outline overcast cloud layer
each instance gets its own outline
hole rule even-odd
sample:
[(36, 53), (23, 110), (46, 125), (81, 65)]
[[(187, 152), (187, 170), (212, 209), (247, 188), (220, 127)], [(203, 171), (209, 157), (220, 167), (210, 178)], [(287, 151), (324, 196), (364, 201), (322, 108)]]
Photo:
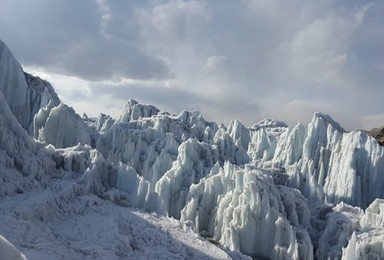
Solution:
[(307, 123), (315, 111), (327, 112), (348, 129), (367, 128), (384, 124), (384, 22), (384, 1), (332, 0), (289, 0), (193, 1), (57, 0), (0, 0), (0, 37), (8, 46), (26, 69), (39, 74), (52, 82), (64, 101), (79, 111), (94, 116), (101, 112), (107, 112), (116, 117), (127, 99), (132, 98), (144, 103), (149, 103), (174, 113), (186, 109), (190, 110), (199, 109), (207, 119), (227, 123), (232, 119), (238, 119), (249, 126), (265, 117), (272, 117), (293, 124), (299, 121)]

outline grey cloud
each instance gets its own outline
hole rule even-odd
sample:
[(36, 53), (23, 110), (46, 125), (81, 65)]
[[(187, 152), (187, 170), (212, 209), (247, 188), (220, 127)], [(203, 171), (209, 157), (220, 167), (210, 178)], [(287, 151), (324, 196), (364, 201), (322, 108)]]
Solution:
[(118, 80), (122, 78), (145, 79), (159, 79), (173, 77), (167, 66), (163, 61), (144, 54), (139, 51), (131, 43), (117, 39), (107, 39), (96, 37), (95, 39), (91, 38), (79, 42), (65, 53), (57, 56), (55, 64), (56, 69), (60, 72), (72, 75), (78, 75), (83, 78), (93, 80), (113, 79)]
[[(224, 97), (235, 94), (245, 100), (268, 98), (272, 100), (269, 107), (264, 105), (258, 116), (285, 109), (294, 100), (306, 100), (313, 103), (321, 103), (321, 109), (331, 108), (328, 113), (342, 115), (361, 115), (384, 112), (379, 106), (383, 91), (383, 73), (378, 71), (383, 61), (382, 37), (384, 32), (381, 25), (384, 19), (380, 8), (382, 4), (378, 2), (356, 1), (346, 2), (320, 1), (253, 1), (236, 2), (224, 1), (219, 4), (210, 3), (207, 7), (210, 18), (202, 25), (198, 22), (193, 24), (196, 28), (188, 30), (195, 33), (192, 41), (175, 43), (184, 46), (184, 50), (193, 50), (198, 45), (198, 50), (184, 54), (188, 57), (200, 57), (202, 66), (209, 56), (225, 55), (230, 61), (225, 70), (226, 75), (218, 74), (216, 79), (209, 78), (196, 74), (194, 85), (203, 86), (201, 90), (218, 94), (213, 90), (219, 80)], [(159, 32), (158, 28), (152, 28), (155, 33), (146, 38), (147, 42), (167, 41), (170, 37), (158, 36)], [(296, 118), (301, 106), (292, 107), (290, 115), (285, 113), (283, 120), (291, 121)], [(159, 50), (162, 54), (167, 55), (167, 51)], [(225, 117), (224, 112), (220, 117)], [(367, 9), (364, 15), (359, 17)]]
[(353, 74), (355, 79), (364, 84), (368, 80), (373, 81), (374, 84), (365, 86), (370, 87), (381, 88), (384, 81), (384, 75), (380, 65), (384, 63), (384, 53), (383, 49), (384, 43), (384, 15), (383, 17), (384, 9), (384, 2), (377, 2), (369, 7), (365, 15), (363, 21), (352, 36), (351, 43), (349, 49), (349, 69), (354, 72)]
[[(44, 67), (48, 71), (70, 75), (74, 75), (84, 79), (95, 80), (128, 78), (141, 79), (151, 79), (172, 77), (168, 64), (161, 59), (154, 57), (142, 52), (133, 39), (117, 37), (113, 35), (109, 37), (102, 32), (103, 12), (95, 1), (86, 0), (82, 1), (71, 0), (67, 1), (54, 0), (50, 1), (44, 0), (26, 1), (2, 0), (0, 12), (0, 29), (3, 33), (3, 40), (8, 44), (23, 65)], [(125, 9), (126, 14), (129, 19), (131, 15), (131, 9)]]

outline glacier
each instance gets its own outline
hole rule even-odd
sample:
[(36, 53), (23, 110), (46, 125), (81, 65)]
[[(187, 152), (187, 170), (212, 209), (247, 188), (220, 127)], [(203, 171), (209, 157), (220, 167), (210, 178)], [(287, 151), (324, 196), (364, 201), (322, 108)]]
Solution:
[(129, 98), (117, 120), (103, 113), (94, 119), (79, 116), (74, 109), (62, 103), (51, 84), (25, 72), (4, 43), (0, 41), (0, 222), (0, 259), (35, 259), (64, 257), (70, 259), (122, 259), (126, 258), (159, 259), (289, 259), (379, 259), (384, 257), (383, 241), (384, 227), (384, 151), (377, 141), (362, 131), (347, 132), (327, 114), (315, 113), (311, 122), (307, 126), (300, 124), (289, 126), (283, 122), (266, 118), (248, 128), (235, 119), (227, 126), (206, 121), (199, 111), (182, 111), (177, 116)]

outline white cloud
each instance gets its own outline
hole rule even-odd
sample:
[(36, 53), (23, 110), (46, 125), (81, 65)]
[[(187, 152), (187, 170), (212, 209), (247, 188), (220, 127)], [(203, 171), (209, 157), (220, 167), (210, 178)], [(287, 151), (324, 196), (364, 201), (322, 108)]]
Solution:
[(107, 38), (109, 38), (109, 36), (106, 30), (108, 25), (111, 20), (112, 16), (110, 12), (110, 8), (107, 2), (107, 0), (96, 0), (97, 4), (101, 13), (100, 32), (101, 34)]
[(228, 60), (228, 58), (224, 56), (212, 56), (208, 57), (207, 61), (204, 65), (202, 69), (204, 73), (209, 74), (214, 74), (225, 71)]
[(342, 87), (350, 83), (347, 75), (344, 75), (344, 69), (347, 62), (350, 39), (352, 34), (361, 23), (362, 17), (368, 8), (364, 6), (359, 9), (346, 16), (342, 13), (332, 12), (324, 17), (315, 19), (314, 21), (295, 33), (291, 39), (281, 45), (281, 52), (288, 52), (288, 64), (289, 72), (300, 81), (308, 82), (308, 78), (312, 78), (314, 82), (324, 85), (333, 86), (338, 86)]

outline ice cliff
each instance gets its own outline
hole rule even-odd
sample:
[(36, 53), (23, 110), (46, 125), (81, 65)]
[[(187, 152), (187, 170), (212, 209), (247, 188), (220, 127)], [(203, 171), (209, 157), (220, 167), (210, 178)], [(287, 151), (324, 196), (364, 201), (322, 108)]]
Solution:
[(33, 129), (32, 128), (33, 118), (39, 109), (47, 105), (50, 100), (56, 105), (60, 103), (60, 101), (50, 84), (38, 78), (35, 78), (28, 74), (24, 73), (21, 67), (12, 54), (1, 40), (0, 43), (0, 89), (4, 97), (12, 112), (18, 120), (21, 125), (31, 133)]
[[(4, 43), (0, 39), (0, 90), (13, 114), (21, 125), (36, 139), (55, 145), (57, 147), (66, 147), (75, 145), (79, 142), (85, 144), (91, 144), (94, 137), (92, 131), (86, 127), (86, 125), (72, 109), (62, 103), (55, 92), (53, 88), (48, 82), (24, 72), (19, 64)], [(68, 131), (64, 126), (75, 126), (75, 132)]]
[[(137, 256), (133, 227), (120, 224), (130, 213), (131, 207), (177, 219), (182, 227), (190, 233), (198, 232), (200, 239), (207, 239), (222, 246), (234, 257), (243, 257), (232, 252), (240, 252), (255, 258), (280, 259), (362, 259), (371, 257), (382, 258), (384, 253), (382, 241), (384, 212), (383, 202), (384, 194), (384, 148), (378, 145), (377, 141), (362, 131), (347, 132), (328, 115), (316, 112), (308, 125), (288, 126), (280, 121), (265, 119), (248, 128), (236, 120), (225, 126), (206, 121), (198, 111), (183, 111), (178, 115), (169, 114), (151, 106), (129, 99), (120, 116), (116, 120), (104, 114), (95, 119), (77, 115), (75, 111), (61, 102), (51, 85), (47, 82), (24, 72), (4, 43), (0, 42), (0, 208), (3, 213), (0, 219), (11, 226), (23, 223), (33, 230), (45, 223), (55, 235), (47, 234), (47, 241), (59, 237), (75, 239), (64, 231), (55, 228), (55, 217), (64, 223), (73, 217), (80, 222), (85, 221), (82, 216), (104, 217), (116, 224), (110, 235), (121, 243), (114, 252), (119, 256)], [(33, 256), (37, 249), (28, 242), (16, 243), (23, 239), (4, 225), (0, 230), (0, 234), (11, 237), (21, 251)], [(0, 236), (0, 246), (20, 260), (22, 255)], [(29, 194), (24, 206), (13, 208), (10, 201), (18, 202), (25, 194)], [(208, 258), (227, 258), (225, 251), (214, 251)], [(110, 252), (106, 249), (94, 254), (101, 258), (109, 256)], [(179, 246), (169, 245), (165, 255)], [(75, 245), (73, 251), (62, 251), (78, 256)], [(117, 213), (106, 214), (105, 208)], [(194, 250), (191, 254), (197, 258), (198, 254)], [(91, 256), (84, 253), (84, 259)]]
[(274, 185), (273, 178), (259, 170), (253, 169), (248, 166), (244, 168), (232, 165), (228, 161), (223, 168), (218, 165), (214, 167), (209, 175), (197, 184), (192, 186), (187, 196), (187, 204), (182, 211), (181, 221), (192, 221), (200, 233), (213, 238), (233, 250), (237, 250), (254, 257), (268, 257), (272, 259), (313, 259), (313, 253), (312, 244), (307, 229), (310, 224), (310, 211), (306, 200), (297, 190), (287, 187)]
[(370, 137), (362, 131), (346, 132), (334, 121), (327, 115), (316, 113), (307, 128), (300, 125), (288, 129), (280, 136), (272, 162), (285, 168), (289, 177), (289, 184), (301, 190), (306, 197), (313, 201), (323, 201), (336, 204), (342, 201), (355, 206), (366, 207), (376, 198), (383, 198), (384, 179), (382, 174), (384, 165), (383, 148), (378, 145), (375, 139)]

